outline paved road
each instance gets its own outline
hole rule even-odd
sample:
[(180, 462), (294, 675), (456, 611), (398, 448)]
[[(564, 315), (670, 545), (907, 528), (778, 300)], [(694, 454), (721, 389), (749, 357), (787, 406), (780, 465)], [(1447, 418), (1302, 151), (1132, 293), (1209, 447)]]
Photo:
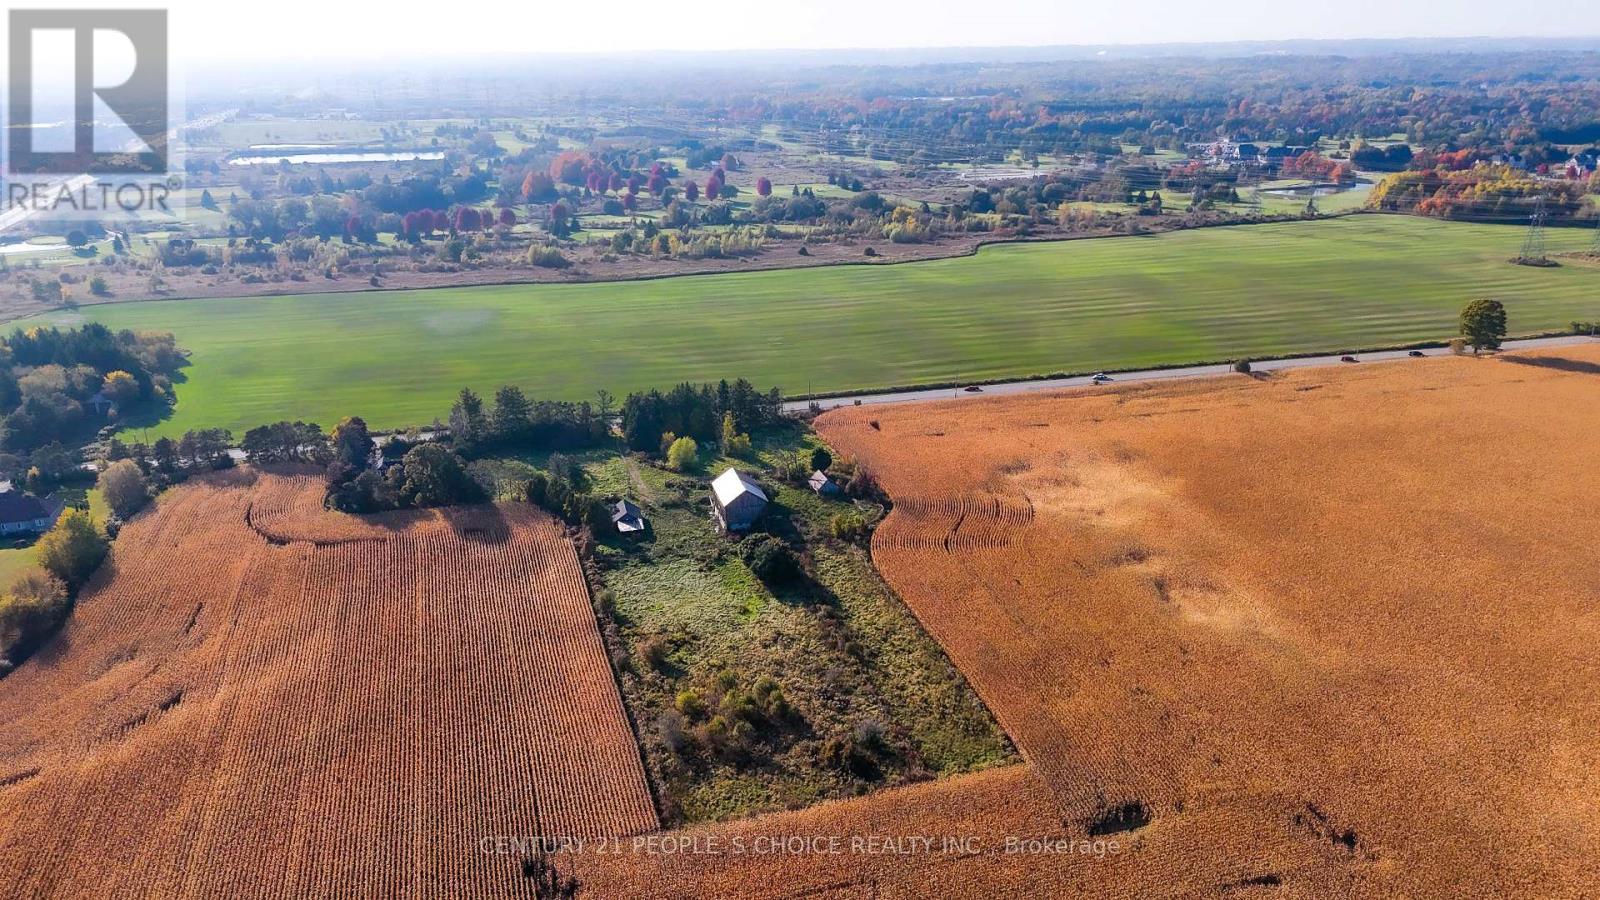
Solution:
[[(826, 410), (844, 406), (986, 397), (1090, 386), (1094, 383), (1089, 375), (1066, 378), (1020, 381), (983, 385), (980, 391), (969, 391), (958, 388), (919, 390), (827, 398), (814, 401)], [(1226, 364), (1116, 373), (1111, 383), (1141, 382), (1231, 374), (1231, 367)], [(1324, 356), (1252, 361), (1254, 371), (1275, 371), (1305, 367), (1353, 365), (1342, 361), (1340, 354)], [(1596, 338), (1585, 336), (1559, 337), (1506, 341), (1503, 350), (1519, 350), (1566, 346), (1599, 342)], [(1361, 363), (1407, 359), (1412, 351), (1396, 350), (1354, 355)], [(813, 401), (789, 401), (784, 404), (785, 411), (804, 412)], [(1430, 348), (1417, 351), (1426, 356), (1441, 356), (1450, 354), (1449, 348)]]

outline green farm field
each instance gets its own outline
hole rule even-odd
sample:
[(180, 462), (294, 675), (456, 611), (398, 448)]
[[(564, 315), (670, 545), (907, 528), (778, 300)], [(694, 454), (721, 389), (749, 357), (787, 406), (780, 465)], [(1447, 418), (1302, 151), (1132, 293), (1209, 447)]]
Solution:
[[(536, 397), (584, 400), (603, 387), (619, 395), (638, 388), (738, 376), (798, 394), (1343, 349), (1450, 337), (1465, 301), (1491, 295), (1508, 303), (1512, 333), (1534, 333), (1600, 317), (1600, 268), (1531, 268), (1509, 264), (1524, 238), (1521, 228), (1456, 224), (1411, 217), (1364, 215), (1331, 220), (1197, 230), (1154, 236), (992, 246), (971, 257), (874, 267), (846, 266), (580, 285), (533, 285), (113, 304), (30, 319), (67, 325), (91, 318), (116, 328), (171, 330), (193, 354), (173, 417), (148, 431), (150, 437), (207, 425), (240, 431), (264, 422), (293, 417), (330, 425), (346, 414), (363, 415), (375, 428), (424, 424), (445, 415), (454, 394), (466, 385), (483, 392), (514, 382)], [(1593, 237), (1587, 230), (1551, 229), (1551, 252), (1586, 247)]]

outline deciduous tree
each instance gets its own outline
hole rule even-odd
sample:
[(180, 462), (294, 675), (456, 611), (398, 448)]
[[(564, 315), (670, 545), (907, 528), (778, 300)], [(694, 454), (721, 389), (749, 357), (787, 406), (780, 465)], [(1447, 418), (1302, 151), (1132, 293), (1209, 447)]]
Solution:
[(367, 425), (361, 417), (350, 416), (341, 420), (330, 433), (330, 440), (335, 459), (356, 469), (364, 468), (375, 447)]
[(419, 445), (408, 452), (403, 459), (405, 477), (404, 492), (412, 504), (418, 506), (435, 506), (474, 502), (482, 499), (481, 489), (466, 471), (464, 463), (457, 454), (434, 442), (427, 442)]
[(1502, 302), (1492, 299), (1479, 299), (1471, 302), (1463, 309), (1460, 319), (1460, 332), (1473, 347), (1475, 354), (1484, 349), (1494, 350), (1499, 348), (1507, 332), (1507, 313)]
[(138, 382), (132, 374), (123, 370), (114, 370), (107, 373), (102, 382), (101, 390), (109, 400), (118, 404), (123, 404), (136, 400), (140, 392)]
[(127, 520), (143, 508), (150, 498), (149, 487), (143, 472), (132, 459), (124, 459), (113, 463), (98, 476), (97, 485), (109, 506), (118, 518)]
[(697, 463), (698, 445), (694, 439), (689, 437), (680, 437), (673, 441), (668, 448), (667, 457), (667, 462), (670, 468), (679, 471), (687, 471), (693, 469)]
[(72, 509), (65, 512), (53, 527), (37, 542), (36, 552), (40, 565), (48, 572), (73, 589), (83, 585), (105, 558), (109, 550), (109, 543), (87, 510)]

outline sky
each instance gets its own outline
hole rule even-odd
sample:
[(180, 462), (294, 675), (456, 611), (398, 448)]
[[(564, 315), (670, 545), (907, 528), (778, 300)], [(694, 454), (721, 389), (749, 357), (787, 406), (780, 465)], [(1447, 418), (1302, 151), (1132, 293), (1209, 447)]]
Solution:
[(1075, 0), (792, 0), (788, 2), (664, 3), (659, 0), (607, 0), (598, 4), (544, 0), (477, 0), (461, 4), (293, 0), (247, 3), (236, 0), (81, 0), (77, 3), (26, 0), (24, 7), (167, 7), (176, 58), (194, 63), (390, 58), (396, 55), (558, 53), (632, 54), (655, 50), (723, 50), (1031, 46), (1260, 40), (1431, 37), (1592, 37), (1600, 34), (1592, 0), (1548, 0), (1523, 4), (1494, 0), (1344, 0), (1333, 3), (1297, 3), (1292, 0), (1100, 0), (1086, 3)]

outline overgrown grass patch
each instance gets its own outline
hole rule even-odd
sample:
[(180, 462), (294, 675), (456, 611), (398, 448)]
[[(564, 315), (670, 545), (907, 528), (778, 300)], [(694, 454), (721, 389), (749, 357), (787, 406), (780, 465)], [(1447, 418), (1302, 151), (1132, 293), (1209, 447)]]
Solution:
[[(852, 501), (820, 499), (804, 487), (780, 483), (773, 470), (785, 457), (817, 446), (815, 435), (798, 426), (756, 434), (750, 459), (705, 458), (703, 471), (690, 475), (665, 471), (646, 460), (610, 451), (582, 454), (581, 464), (596, 493), (636, 501), (650, 522), (644, 537), (600, 536), (592, 558), (607, 598), (597, 606), (667, 822), (692, 822), (726, 819), (863, 793), (880, 787), (981, 769), (1016, 760), (1008, 741), (971, 689), (876, 572), (865, 549), (829, 538), (828, 520)], [(761, 479), (773, 501), (760, 527), (779, 537), (804, 564), (803, 574), (777, 584), (764, 583), (745, 562), (739, 539), (715, 534), (709, 512), (709, 480), (731, 464)], [(542, 461), (526, 456), (496, 464), (531, 466)]]

